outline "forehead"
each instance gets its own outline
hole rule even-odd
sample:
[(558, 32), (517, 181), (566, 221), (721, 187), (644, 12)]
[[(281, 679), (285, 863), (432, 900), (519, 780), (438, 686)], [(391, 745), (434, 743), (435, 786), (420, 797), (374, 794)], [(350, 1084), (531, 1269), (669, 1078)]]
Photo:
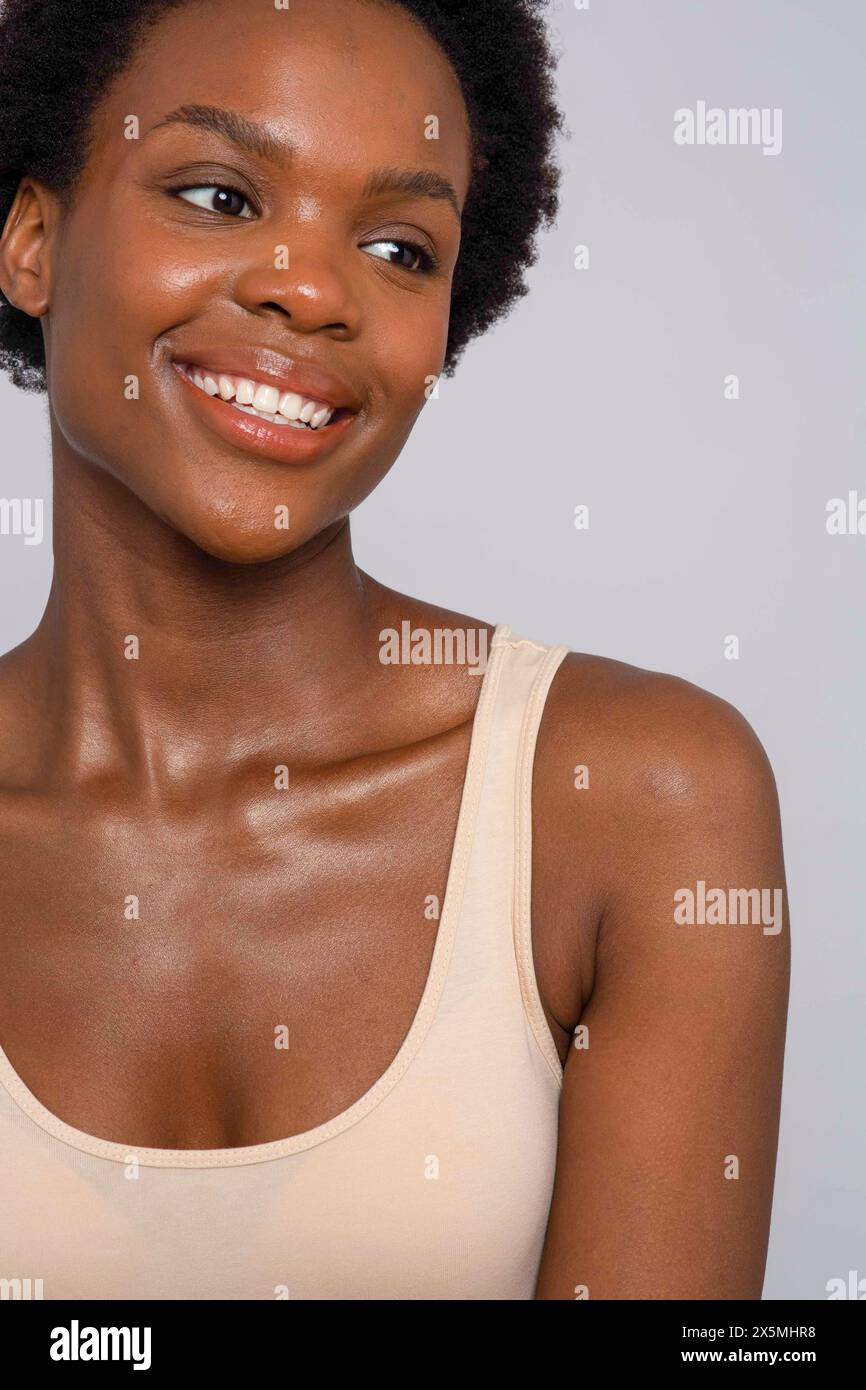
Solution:
[[(446, 167), (467, 186), (470, 173), (469, 125), (458, 79), (441, 47), (399, 4), (381, 0), (291, 0), (289, 9), (277, 9), (273, 0), (191, 0), (166, 13), (145, 33), (129, 65), (112, 84), (94, 120), (95, 127), (116, 131), (130, 114), (137, 116), (143, 133), (176, 107), (193, 104), (223, 106), (254, 119), (276, 137), (290, 142), (299, 159), (329, 156), (344, 164), (379, 164), (413, 153), (431, 167)], [(436, 139), (429, 139), (430, 117), (436, 117)]]

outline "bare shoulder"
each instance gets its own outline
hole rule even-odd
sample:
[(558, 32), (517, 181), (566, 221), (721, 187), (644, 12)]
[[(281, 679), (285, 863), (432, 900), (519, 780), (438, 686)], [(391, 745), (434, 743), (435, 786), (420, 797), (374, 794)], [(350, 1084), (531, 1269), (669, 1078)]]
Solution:
[(605, 914), (637, 880), (666, 858), (673, 845), (687, 833), (695, 864), (711, 846), (750, 836), (769, 853), (781, 854), (778, 800), (774, 775), (765, 749), (752, 725), (730, 702), (682, 678), (596, 655), (568, 652), (552, 680), (539, 729), (533, 775), (533, 941), (540, 990), (548, 1015), (565, 1030), (572, 1030), (596, 984), (598, 931)]
[(570, 652), (563, 660), (552, 682), (539, 734), (536, 757), (542, 788), (570, 789), (567, 779), (556, 777), (557, 766), (574, 750), (585, 750), (600, 775), (593, 786), (592, 767), (584, 759), (586, 788), (598, 793), (598, 801), (615, 794), (622, 811), (625, 803), (648, 813), (723, 792), (735, 793), (750, 788), (775, 792), (775, 781), (767, 754), (754, 728), (733, 704), (683, 678), (599, 656)]

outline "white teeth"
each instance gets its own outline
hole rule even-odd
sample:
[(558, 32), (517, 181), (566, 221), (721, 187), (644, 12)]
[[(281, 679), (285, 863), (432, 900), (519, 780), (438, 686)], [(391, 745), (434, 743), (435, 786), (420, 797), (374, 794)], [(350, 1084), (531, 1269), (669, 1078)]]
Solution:
[(235, 402), (231, 402), (233, 407), (260, 419), (264, 419), (271, 423), (290, 428), (306, 429), (307, 427), (302, 424), (298, 424), (282, 417), (278, 414), (270, 414), (261, 412), (250, 406), (238, 406)]
[(255, 391), (252, 403), (255, 408), (263, 413), (272, 415), (277, 409), (281, 393), (274, 387), (265, 385), (258, 385)]
[(304, 403), (304, 398), (296, 393), (288, 392), (282, 395), (279, 402), (279, 413), (290, 420), (296, 421), (299, 419)]
[(281, 394), (277, 387), (243, 378), (234, 378), (226, 374), (213, 375), (203, 372), (196, 367), (186, 367), (184, 372), (196, 386), (210, 396), (218, 396), (224, 401), (245, 412), (274, 423), (301, 428), (320, 429), (329, 422), (334, 413), (334, 408), (290, 391)]

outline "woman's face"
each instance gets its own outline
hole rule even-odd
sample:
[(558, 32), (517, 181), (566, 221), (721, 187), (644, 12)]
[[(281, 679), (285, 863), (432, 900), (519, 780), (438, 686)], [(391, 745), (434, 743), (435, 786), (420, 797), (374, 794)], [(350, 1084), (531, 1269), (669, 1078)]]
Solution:
[[(121, 480), (158, 516), (212, 555), (234, 562), (264, 561), (292, 551), (344, 516), (374, 488), (398, 455), (445, 359), (452, 277), (460, 244), (460, 215), (446, 194), (450, 184), (462, 209), (471, 179), (468, 118), (456, 77), (436, 43), (398, 6), (349, 0), (296, 0), (285, 10), (266, 0), (193, 0), (160, 20), (93, 115), (93, 144), (71, 208), (61, 215), (48, 242), (49, 300), (45, 328), (50, 401), (56, 427), (76, 454)], [(332, 422), (311, 430), (289, 423), (301, 399), (342, 405)], [(244, 379), (272, 390), (253, 400), (288, 423), (271, 423), (232, 402)], [(420, 171), (413, 188), (383, 187), (381, 171)], [(223, 389), (216, 397), (197, 387), (181, 371), (187, 362)]]

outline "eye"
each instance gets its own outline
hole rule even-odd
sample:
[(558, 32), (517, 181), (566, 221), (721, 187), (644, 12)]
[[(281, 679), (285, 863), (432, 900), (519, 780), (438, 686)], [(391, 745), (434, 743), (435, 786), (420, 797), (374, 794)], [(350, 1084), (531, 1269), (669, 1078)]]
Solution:
[[(228, 186), (214, 184), (175, 189), (174, 191), (177, 196), (209, 211), (237, 217), (254, 216), (247, 198), (237, 190)], [(240, 210), (244, 206), (251, 210), (247, 214)]]
[(436, 257), (425, 247), (417, 243), (408, 241), (387, 239), (374, 243), (369, 243), (362, 249), (367, 249), (372, 246), (377, 246), (389, 248), (388, 258), (391, 264), (400, 264), (390, 258), (391, 253), (395, 252), (399, 255), (407, 253), (417, 264), (403, 264), (401, 268), (424, 273), (429, 273), (437, 267), (439, 263)]

